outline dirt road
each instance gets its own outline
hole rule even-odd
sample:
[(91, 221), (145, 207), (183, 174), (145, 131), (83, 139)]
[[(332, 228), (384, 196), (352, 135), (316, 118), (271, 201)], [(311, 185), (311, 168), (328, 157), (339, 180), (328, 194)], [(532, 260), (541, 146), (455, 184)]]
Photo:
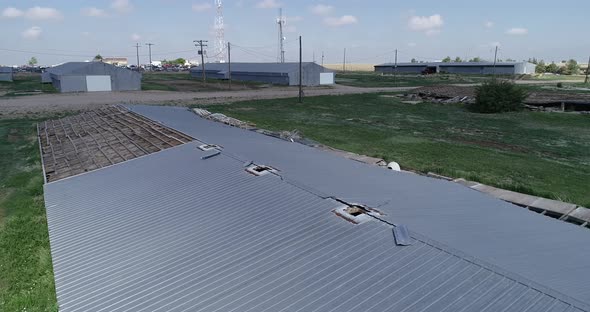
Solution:
[[(298, 93), (297, 88), (270, 88), (259, 90), (232, 91), (198, 92), (139, 91), (125, 92), (101, 92), (66, 94), (47, 94), (5, 99), (0, 99), (0, 118), (7, 118), (32, 117), (63, 112), (73, 112), (87, 110), (110, 104), (145, 104), (176, 105), (180, 106), (201, 103), (205, 104), (218, 103), (226, 103), (247, 100), (297, 97)], [(360, 88), (336, 85), (331, 88), (306, 88), (304, 92), (305, 96), (334, 95), (370, 93), (410, 90), (414, 88), (403, 87), (399, 88)]]

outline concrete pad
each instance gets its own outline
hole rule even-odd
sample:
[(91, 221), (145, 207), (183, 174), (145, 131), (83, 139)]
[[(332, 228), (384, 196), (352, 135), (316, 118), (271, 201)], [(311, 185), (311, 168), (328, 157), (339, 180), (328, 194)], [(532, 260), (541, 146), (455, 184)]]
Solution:
[(570, 213), (575, 210), (577, 206), (574, 204), (566, 203), (554, 200), (543, 198), (538, 197), (530, 206), (532, 207), (546, 210), (559, 213), (565, 215)]
[(590, 209), (583, 207), (578, 207), (567, 216), (573, 218), (574, 218), (584, 222), (590, 222)]

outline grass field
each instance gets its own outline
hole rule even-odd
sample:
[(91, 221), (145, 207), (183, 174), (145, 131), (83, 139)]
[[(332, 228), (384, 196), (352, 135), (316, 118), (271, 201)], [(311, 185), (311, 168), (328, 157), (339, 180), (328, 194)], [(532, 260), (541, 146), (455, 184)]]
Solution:
[(41, 74), (26, 74), (14, 74), (14, 82), (0, 82), (0, 98), (5, 97), (12, 97), (17, 96), (32, 95), (42, 93), (55, 93), (58, 91), (50, 84), (41, 84)]
[(446, 84), (459, 84), (480, 83), (490, 78), (485, 76), (469, 75), (436, 74), (432, 75), (406, 75), (408, 74), (394, 76), (392, 75), (381, 75), (380, 73), (370, 72), (351, 72), (347, 73), (337, 73), (335, 80), (337, 84), (358, 87), (400, 87), (423, 86)]
[[(228, 90), (229, 88), (229, 81), (213, 79), (208, 79), (206, 85), (199, 79), (191, 78), (189, 72), (148, 72), (143, 74), (142, 83), (142, 90), (176, 91), (211, 91)], [(256, 89), (262, 86), (262, 83), (250, 82), (232, 81), (232, 89), (239, 90), (252, 89)]]
[(43, 179), (36, 136), (35, 122), (30, 120), (0, 120), (0, 262), (0, 311), (57, 311), (54, 283), (43, 196)]
[(528, 112), (487, 115), (470, 113), (460, 106), (447, 106), (424, 103), (416, 105), (404, 104), (397, 98), (390, 95), (367, 94), (347, 96), (329, 96), (306, 98), (304, 104), (297, 104), (295, 99), (252, 101), (223, 106), (212, 105), (203, 108), (255, 123), (258, 127), (273, 130), (299, 130), (307, 137), (333, 147), (401, 163), (402, 168), (425, 172), (432, 172), (453, 177), (459, 177), (525, 193), (571, 202), (590, 208), (590, 152), (590, 116), (553, 113)]

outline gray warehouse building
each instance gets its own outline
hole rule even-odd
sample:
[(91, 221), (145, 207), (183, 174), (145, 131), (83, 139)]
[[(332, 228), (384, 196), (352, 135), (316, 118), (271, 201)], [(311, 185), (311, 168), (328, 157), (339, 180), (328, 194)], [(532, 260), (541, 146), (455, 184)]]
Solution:
[(126, 91), (141, 90), (141, 73), (101, 62), (71, 62), (47, 69), (42, 75), (42, 83), (52, 83), (55, 88), (62, 92), (82, 92), (105, 91)]
[[(288, 85), (293, 86), (299, 84), (299, 63), (294, 62), (292, 63), (231, 63), (231, 76), (232, 80), (243, 81), (251, 81), (281, 85)], [(314, 86), (334, 84), (334, 73), (331, 71), (313, 62), (303, 62), (302, 67), (303, 76), (302, 81), (303, 86)], [(206, 77), (216, 79), (229, 79), (228, 63), (210, 63), (205, 65), (205, 71)], [(191, 77), (196, 78), (202, 77), (202, 65), (191, 69)]]
[(0, 81), (5, 81), (9, 82), (13, 81), (13, 69), (10, 67), (0, 67)]
[(400, 73), (417, 74), (426, 73), (441, 73), (464, 74), (489, 74), (510, 75), (535, 74), (536, 65), (528, 62), (504, 62), (498, 63), (494, 66), (494, 62), (429, 62), (427, 63), (400, 63), (396, 64), (390, 63), (375, 65), (375, 72), (387, 73), (391, 73), (395, 72)]

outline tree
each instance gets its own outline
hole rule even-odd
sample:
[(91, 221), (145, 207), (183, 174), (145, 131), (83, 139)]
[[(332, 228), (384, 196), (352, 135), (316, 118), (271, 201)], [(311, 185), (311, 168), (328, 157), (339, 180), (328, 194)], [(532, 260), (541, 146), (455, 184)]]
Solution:
[(93, 60), (96, 61), (103, 61), (103, 57), (99, 54), (97, 54), (94, 58)]
[(567, 60), (565, 67), (562, 68), (562, 73), (566, 75), (574, 75), (579, 74), (580, 70), (580, 67), (576, 60), (572, 59), (571, 58), (568, 62)]
[(176, 58), (178, 59), (170, 60), (163, 60), (162, 63), (164, 65), (184, 65), (186, 62), (187, 61), (183, 58)]
[(446, 57), (441, 61), (447, 63), (451, 62), (451, 58), (452, 57), (448, 56)]
[(524, 101), (528, 95), (525, 89), (509, 81), (499, 80), (493, 79), (475, 88), (475, 102), (467, 107), (473, 112), (482, 113), (498, 113), (522, 110)]
[(480, 57), (475, 57), (471, 59), (470, 58), (469, 62), (480, 62), (482, 61)]
[(546, 72), (547, 71), (547, 67), (544, 61), (542, 60), (540, 60), (536, 66), (536, 70), (535, 68), (536, 73), (542, 74)]
[(454, 62), (458, 62), (459, 63), (464, 61), (459, 57), (456, 57), (454, 60)]
[(30, 66), (34, 66), (38, 64), (38, 62), (36, 58), (37, 57), (31, 57), (29, 61), (28, 60), (28, 65)]
[(417, 60), (414, 58), (412, 58), (411, 61), (411, 63), (417, 63)]
[(553, 61), (551, 64), (547, 65), (546, 70), (546, 72), (555, 74), (558, 73), (559, 69), (559, 68)]
[(510, 58), (509, 58), (504, 61), (508, 62), (515, 62), (515, 60)]

